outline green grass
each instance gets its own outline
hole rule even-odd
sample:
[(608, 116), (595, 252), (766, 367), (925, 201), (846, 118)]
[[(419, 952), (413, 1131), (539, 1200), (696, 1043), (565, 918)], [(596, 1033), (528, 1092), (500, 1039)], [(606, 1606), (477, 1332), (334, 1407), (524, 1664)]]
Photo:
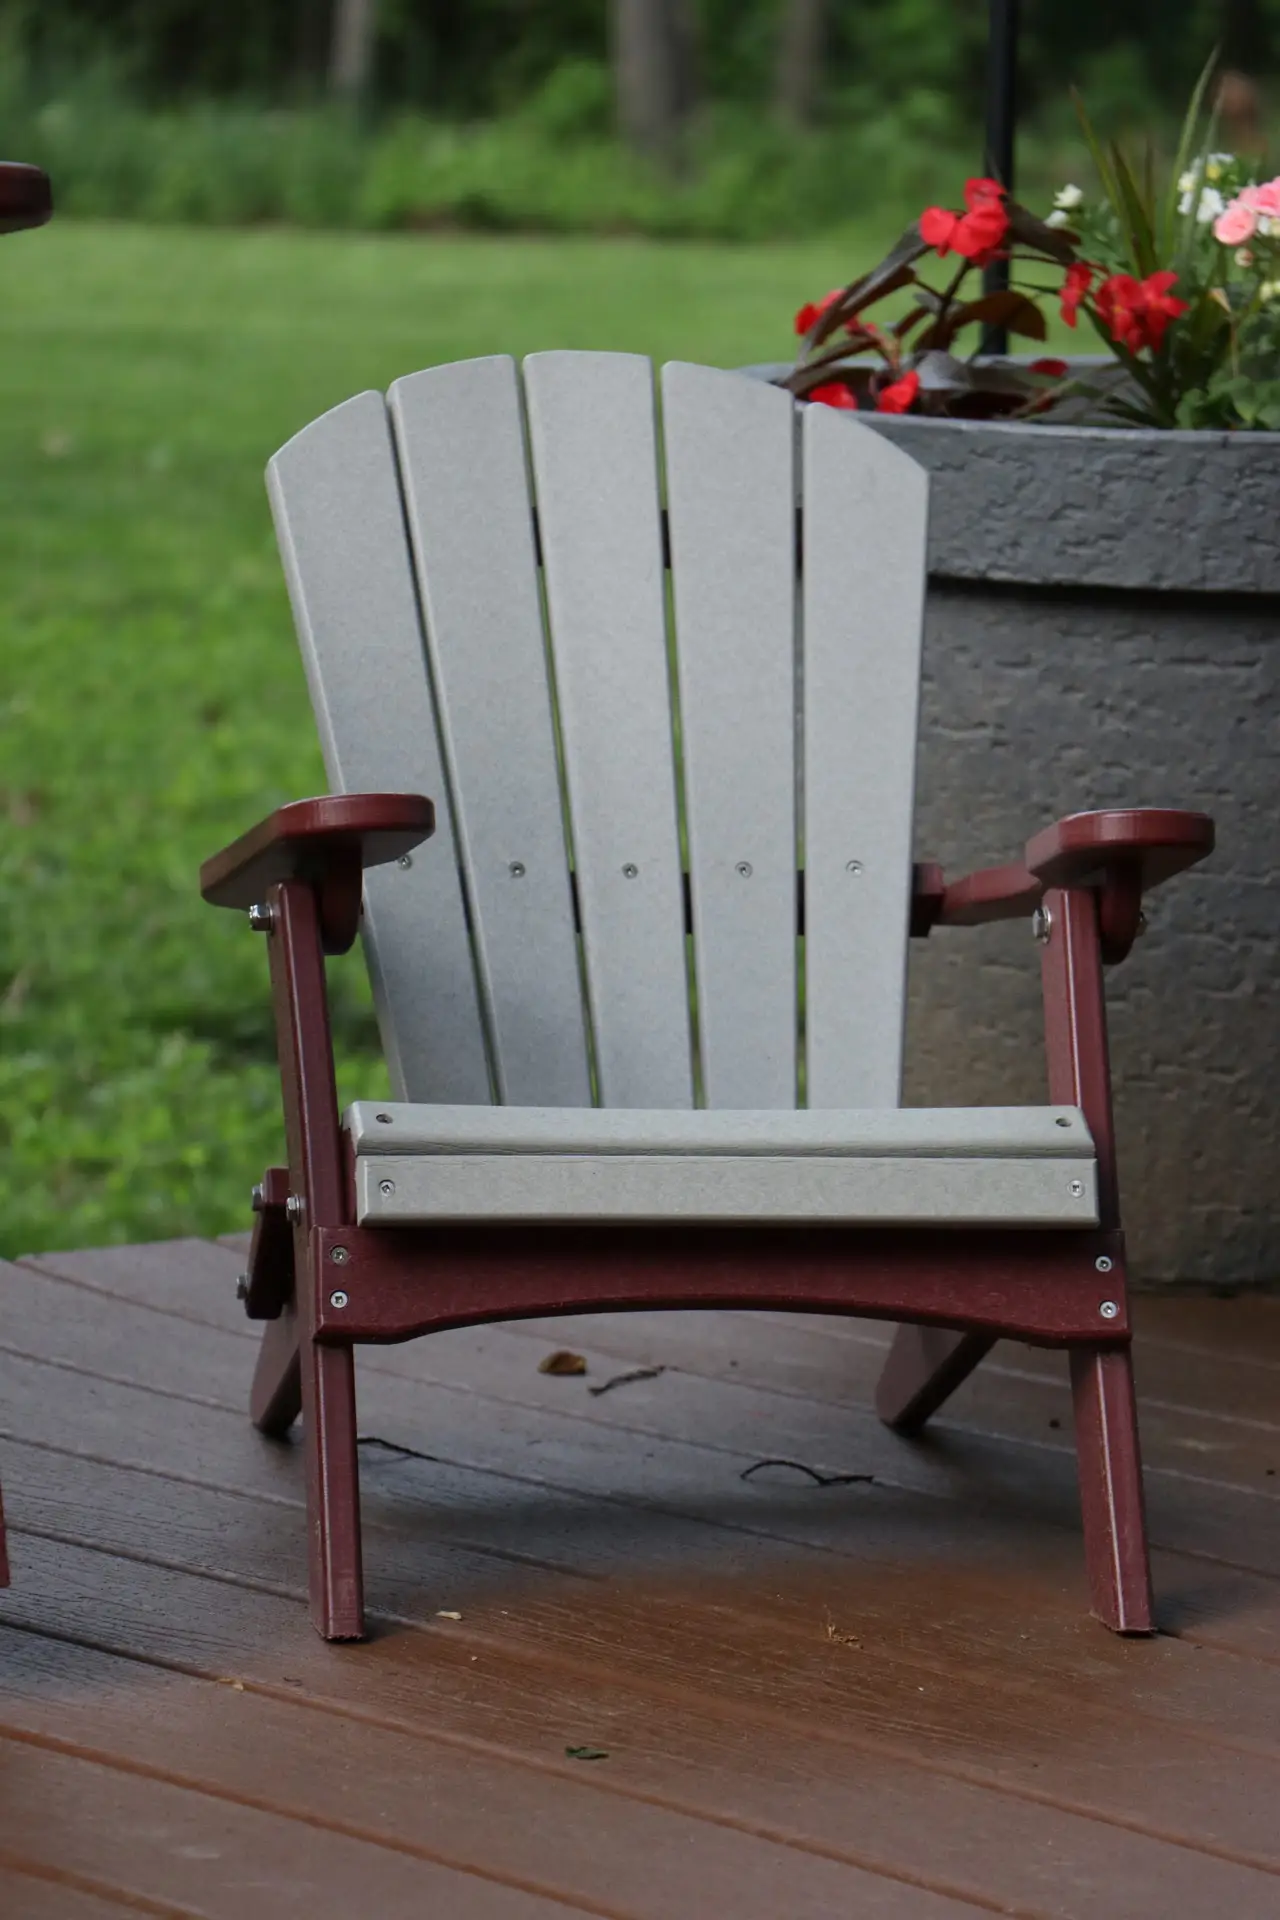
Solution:
[[(0, 243), (0, 487), (0, 1253), (243, 1227), (248, 1186), (282, 1146), (264, 951), (242, 918), (203, 907), (195, 888), (199, 861), (279, 802), (324, 789), (260, 474), (272, 449), (330, 404), (420, 366), (468, 355), (559, 346), (620, 348), (729, 365), (788, 356), (790, 316), (798, 300), (844, 280), (894, 236), (884, 231), (749, 248), (641, 242), (382, 238), (56, 224)], [(343, 1098), (385, 1087), (358, 955), (333, 968)]]

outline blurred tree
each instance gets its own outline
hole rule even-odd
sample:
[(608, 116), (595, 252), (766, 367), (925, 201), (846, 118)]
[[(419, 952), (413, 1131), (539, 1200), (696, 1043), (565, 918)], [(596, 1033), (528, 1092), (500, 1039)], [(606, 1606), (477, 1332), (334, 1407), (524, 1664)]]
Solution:
[(678, 161), (682, 133), (696, 98), (695, 60), (696, 26), (691, 0), (612, 0), (612, 44), (619, 128), (626, 140), (636, 149), (672, 165)]
[(799, 127), (809, 126), (814, 119), (822, 81), (828, 0), (784, 0), (780, 30), (775, 88), (775, 104), (778, 115), (785, 123)]
[(330, 90), (341, 99), (354, 103), (363, 99), (368, 90), (372, 72), (377, 14), (377, 0), (334, 0), (329, 75)]

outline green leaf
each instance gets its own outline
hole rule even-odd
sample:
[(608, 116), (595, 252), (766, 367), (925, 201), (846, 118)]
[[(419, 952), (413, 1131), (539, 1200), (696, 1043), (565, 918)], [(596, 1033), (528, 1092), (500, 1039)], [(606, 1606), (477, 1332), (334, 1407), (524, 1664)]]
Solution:
[[(1196, 132), (1203, 110), (1205, 97), (1219, 58), (1219, 48), (1215, 47), (1201, 72), (1191, 97), (1181, 130), (1172, 169), (1161, 235), (1161, 252), (1167, 259), (1173, 251), (1172, 243), (1178, 217), (1179, 181), (1188, 168), (1196, 144)], [(1196, 208), (1203, 175), (1203, 156), (1210, 150), (1217, 124), (1216, 109), (1211, 115), (1204, 139), (1199, 143), (1200, 158), (1197, 168), (1197, 180), (1186, 222), (1194, 229)], [(1185, 250), (1187, 229), (1185, 224), (1179, 252)]]
[(1128, 248), (1136, 277), (1144, 278), (1158, 270), (1151, 210), (1143, 204), (1142, 196), (1119, 144), (1112, 143), (1111, 156), (1118, 197), (1116, 204), (1125, 232)]

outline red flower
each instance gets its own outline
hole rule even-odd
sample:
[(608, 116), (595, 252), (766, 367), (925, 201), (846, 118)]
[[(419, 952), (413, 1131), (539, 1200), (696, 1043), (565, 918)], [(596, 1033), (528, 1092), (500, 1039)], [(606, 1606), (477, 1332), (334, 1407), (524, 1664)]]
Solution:
[(829, 382), (814, 388), (806, 396), (808, 400), (819, 402), (840, 409), (858, 410), (858, 401), (849, 387), (842, 382)]
[(798, 336), (806, 336), (827, 311), (842, 295), (844, 288), (838, 288), (831, 291), (819, 301), (805, 303), (796, 313), (794, 323), (795, 331)]
[(1072, 328), (1076, 327), (1079, 308), (1089, 292), (1097, 269), (1086, 261), (1074, 261), (1067, 270), (1061, 295), (1061, 316), (1066, 325)]
[(1060, 358), (1044, 357), (1031, 362), (1029, 371), (1059, 380), (1069, 372), (1068, 362)]
[(915, 401), (920, 389), (920, 376), (912, 369), (896, 381), (881, 389), (876, 397), (876, 410), (888, 413), (904, 413), (909, 411)]
[(1140, 281), (1127, 274), (1112, 275), (1097, 289), (1095, 308), (1099, 319), (1114, 341), (1136, 354), (1146, 347), (1158, 350), (1170, 321), (1187, 311), (1187, 303), (1172, 296), (1171, 290), (1177, 279), (1176, 272), (1163, 270)]
[(1008, 231), (1009, 221), (1003, 203), (1005, 191), (995, 180), (974, 177), (965, 183), (964, 196), (967, 211), (961, 215), (939, 207), (927, 208), (919, 220), (921, 238), (942, 256), (953, 250), (977, 265), (987, 265), (994, 258)]

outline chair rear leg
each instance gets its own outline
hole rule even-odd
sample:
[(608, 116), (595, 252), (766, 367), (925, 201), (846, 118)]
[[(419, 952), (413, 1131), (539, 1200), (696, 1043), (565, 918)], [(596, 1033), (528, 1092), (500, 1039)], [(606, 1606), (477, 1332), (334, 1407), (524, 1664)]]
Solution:
[(10, 1575), (6, 1544), (6, 1536), (2, 1498), (0, 1498), (0, 1589), (8, 1588), (10, 1581)]
[(904, 1323), (897, 1328), (891, 1349), (876, 1389), (875, 1404), (880, 1419), (897, 1432), (904, 1435), (918, 1434), (932, 1415), (996, 1344), (993, 1336)]
[(1123, 1347), (1071, 1349), (1070, 1360), (1085, 1548), (1093, 1612), (1111, 1629), (1128, 1635), (1155, 1632), (1131, 1349)]
[(269, 1437), (284, 1438), (302, 1411), (302, 1381), (297, 1318), (291, 1302), (282, 1309), (278, 1317), (265, 1323), (250, 1396), (251, 1417), (255, 1426)]

